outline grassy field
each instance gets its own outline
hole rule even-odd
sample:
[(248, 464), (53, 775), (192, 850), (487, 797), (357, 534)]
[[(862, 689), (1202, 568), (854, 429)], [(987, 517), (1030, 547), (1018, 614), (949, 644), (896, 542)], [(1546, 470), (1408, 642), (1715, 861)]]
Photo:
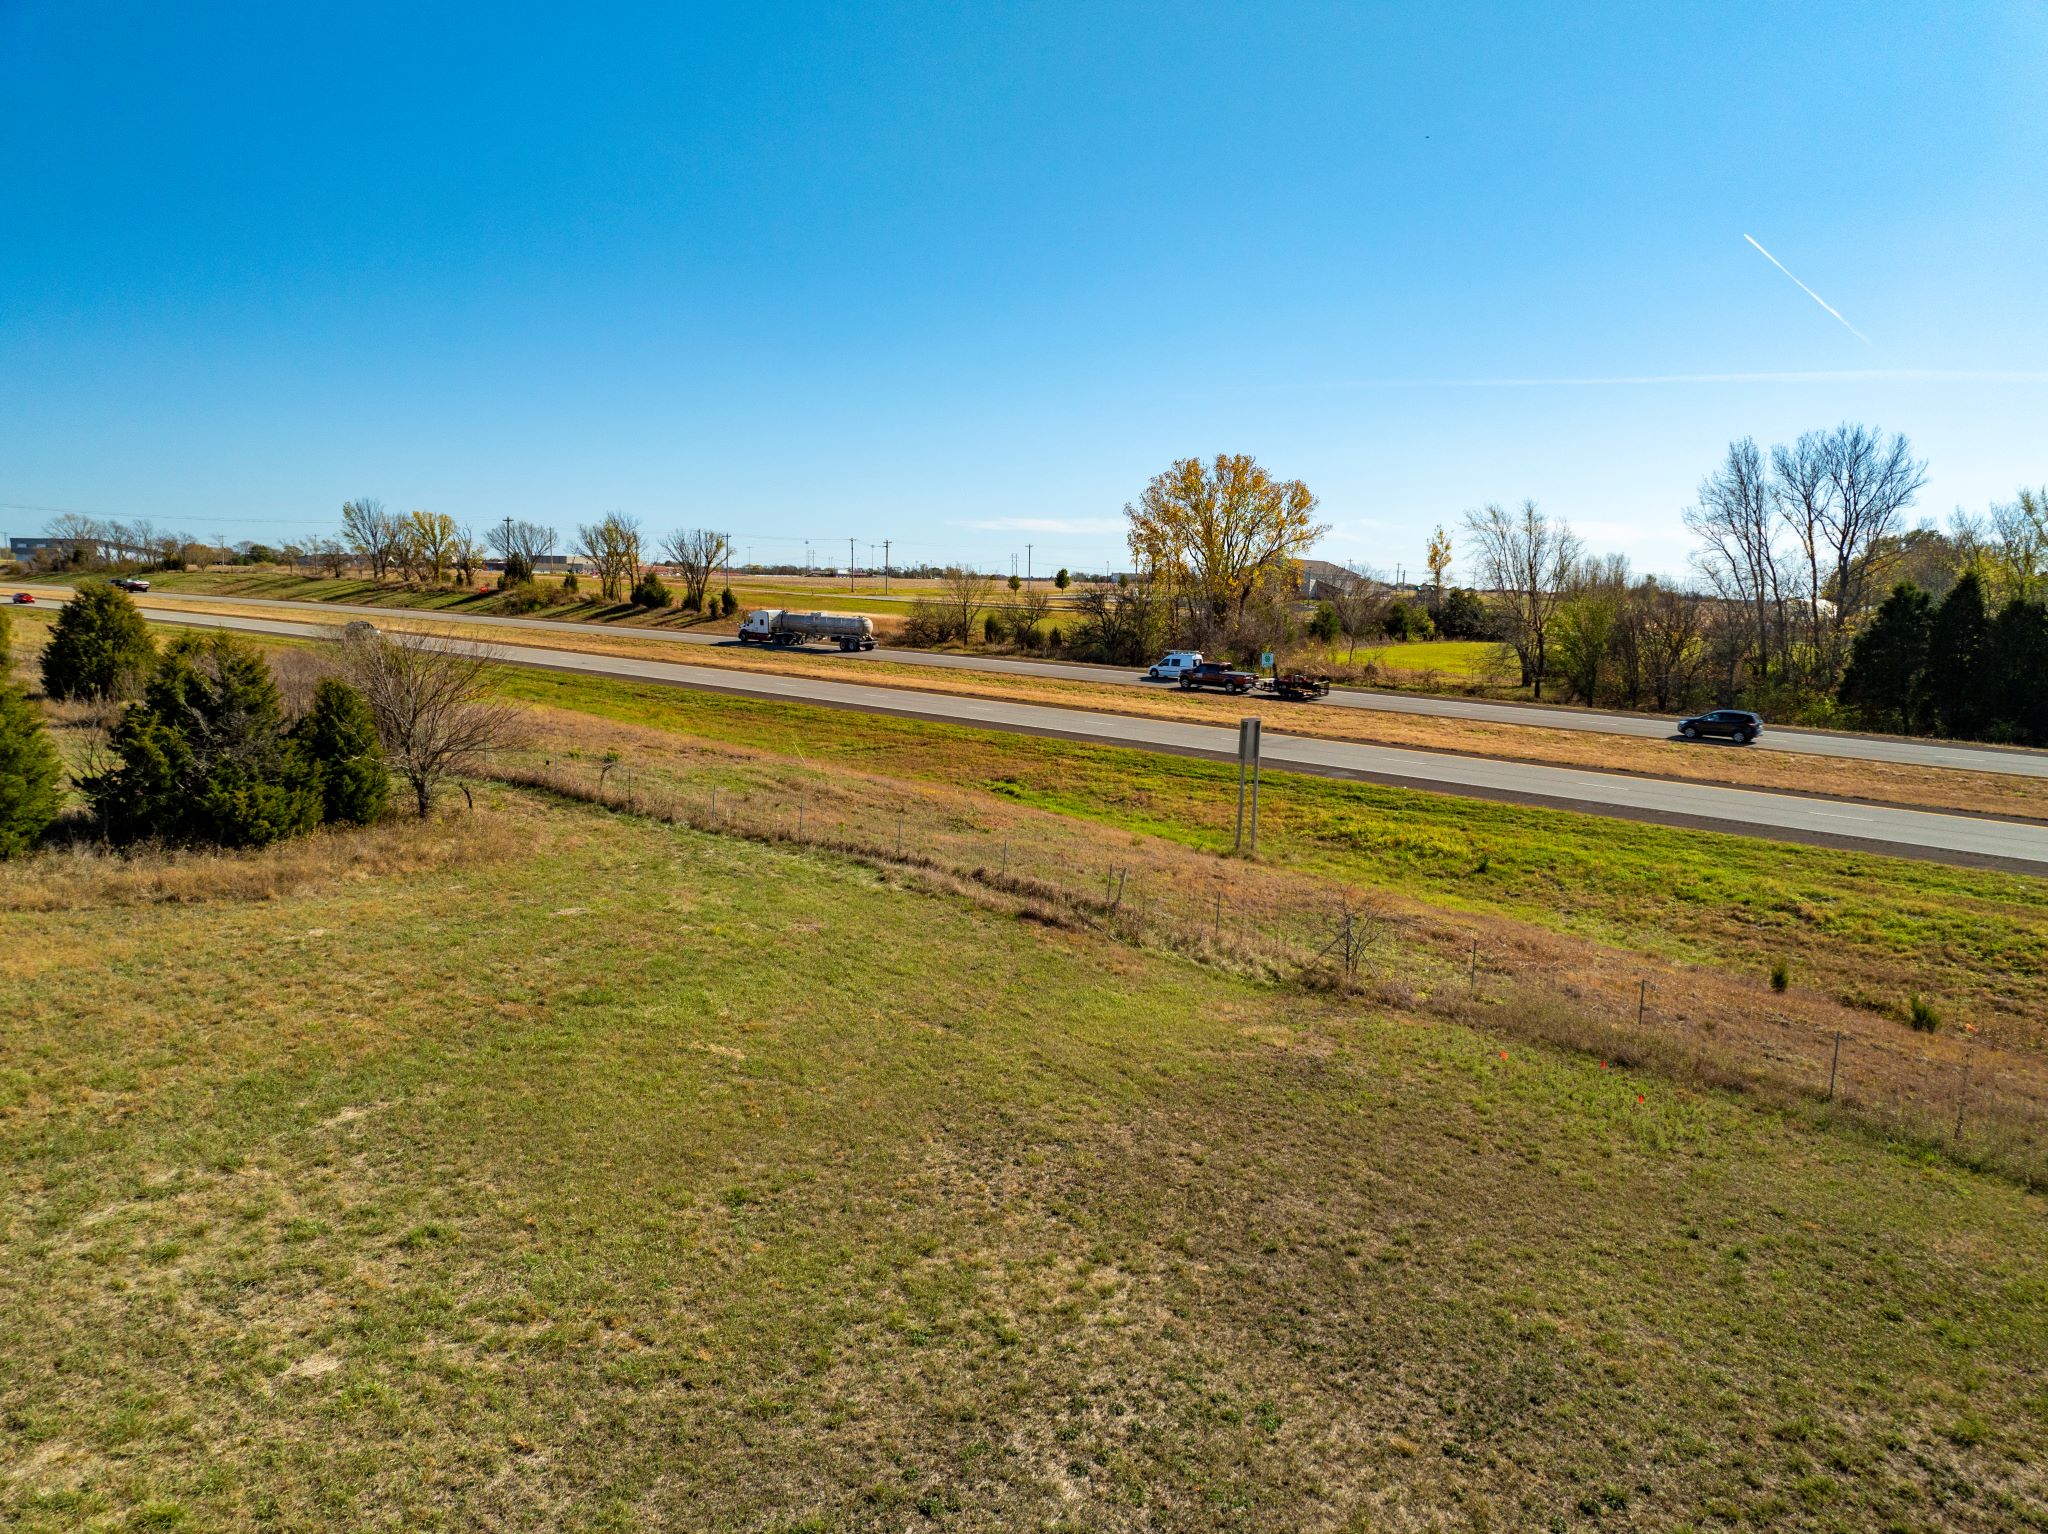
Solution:
[[(1450, 911), (1483, 910), (1628, 948), (1761, 975), (1775, 957), (1797, 962), (1809, 983), (1848, 993), (1938, 995), (1983, 1027), (2021, 1028), (2048, 1047), (2048, 882), (2030, 879), (1298, 775), (1270, 773), (1261, 811), (1261, 849), (1267, 860), (1362, 888), (1395, 891)], [(916, 781), (972, 785), (1010, 801), (1202, 850), (1228, 849), (1234, 811), (1234, 767), (1187, 758), (514, 668), (501, 681), (507, 694), (529, 703)]]
[(1372, 665), (1398, 680), (1416, 680), (1429, 676), (1451, 684), (1497, 680), (1500, 645), (1482, 641), (1428, 640), (1359, 647), (1355, 652), (1341, 640), (1317, 657), (1326, 665)]
[(1191, 1529), (1596, 1528), (2006, 1529), (2044, 1526), (2048, 1290), (2039, 1202), (2005, 1184), (1728, 1102), (1396, 1011), (1244, 982), (1195, 965), (904, 889), (830, 855), (749, 845), (501, 790), (475, 819), (360, 834), (322, 860), (287, 851), (219, 862), (219, 885), (156, 901), (93, 858), (0, 873), (7, 914), (0, 1201), (0, 1505), (15, 1528)]

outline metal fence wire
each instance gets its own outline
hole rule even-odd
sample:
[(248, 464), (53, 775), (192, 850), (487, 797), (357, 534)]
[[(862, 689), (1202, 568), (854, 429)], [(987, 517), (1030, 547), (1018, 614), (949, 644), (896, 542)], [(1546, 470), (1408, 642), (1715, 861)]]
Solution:
[(1579, 1049), (1690, 1088), (1729, 1088), (1864, 1126), (1890, 1138), (2048, 1188), (2048, 1070), (1961, 1036), (1920, 1034), (1884, 1017), (1851, 1028), (1825, 1008), (1702, 969), (1642, 961), (1555, 933), (1509, 930), (1331, 886), (1295, 871), (1038, 811), (1021, 814), (920, 795), (878, 778), (788, 777), (714, 762), (696, 771), (647, 773), (616, 760), (533, 759), (497, 764), (493, 778), (712, 833), (847, 856), (1053, 924), (1080, 927), (1308, 989), (1354, 996), (1363, 1004), (1420, 1010), (1511, 1036)]

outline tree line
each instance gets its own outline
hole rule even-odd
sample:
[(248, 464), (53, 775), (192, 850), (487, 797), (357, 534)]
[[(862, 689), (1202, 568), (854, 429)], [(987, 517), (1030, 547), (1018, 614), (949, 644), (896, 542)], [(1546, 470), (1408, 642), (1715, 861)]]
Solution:
[(349, 625), (303, 708), (290, 707), (268, 660), (248, 642), (227, 633), (181, 634), (160, 648), (131, 600), (104, 582), (87, 581), (60, 611), (39, 662), (44, 698), (116, 708), (101, 756), (74, 777), (86, 814), (63, 820), (65, 770), (35, 702), (11, 678), (7, 626), (0, 614), (0, 856), (20, 855), (57, 831), (114, 845), (258, 847), (323, 826), (368, 825), (386, 814), (394, 775), (407, 786), (417, 815), (429, 814), (436, 789), (518, 738), (518, 715), (489, 692), (487, 654), (470, 646), (415, 636), (386, 637), (362, 624)]

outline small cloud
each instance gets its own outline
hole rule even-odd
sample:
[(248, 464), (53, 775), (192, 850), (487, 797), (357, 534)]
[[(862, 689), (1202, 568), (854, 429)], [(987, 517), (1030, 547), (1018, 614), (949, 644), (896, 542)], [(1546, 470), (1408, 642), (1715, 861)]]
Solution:
[(1123, 518), (992, 518), (977, 520), (955, 521), (951, 525), (983, 531), (1087, 535), (1123, 532), (1127, 526)]

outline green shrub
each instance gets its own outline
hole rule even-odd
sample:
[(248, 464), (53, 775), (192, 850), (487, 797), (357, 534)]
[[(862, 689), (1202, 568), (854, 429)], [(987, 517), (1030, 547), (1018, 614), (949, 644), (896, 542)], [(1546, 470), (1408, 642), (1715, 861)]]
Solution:
[(1780, 993), (1787, 991), (1789, 984), (1789, 965), (1783, 958), (1773, 962), (1770, 972), (1770, 983), (1773, 990)]
[(330, 824), (369, 825), (382, 816), (389, 799), (389, 775), (371, 711), (359, 691), (346, 683), (330, 677), (318, 683), (312, 707), (293, 730), (293, 737), (317, 776), (322, 806), (322, 820)]
[(990, 612), (985, 615), (983, 625), (984, 641), (992, 644), (999, 642), (1004, 636), (1003, 622), (997, 613)]
[(1307, 634), (1324, 644), (1334, 643), (1340, 631), (1340, 622), (1333, 605), (1328, 600), (1319, 603), (1307, 626)]
[(499, 586), (502, 591), (533, 583), (534, 571), (530, 561), (516, 553), (507, 556), (503, 563)]
[(60, 609), (42, 659), (43, 690), (48, 697), (102, 700), (133, 696), (140, 688), (155, 660), (155, 647), (140, 612), (125, 594), (100, 581), (82, 583), (70, 601)]
[(541, 587), (530, 579), (507, 587), (501, 586), (500, 610), (512, 614), (529, 613), (547, 605), (547, 598)]
[(735, 595), (729, 586), (722, 590), (719, 600), (719, 608), (722, 616), (729, 618), (735, 615), (738, 610), (739, 604)]
[(1916, 993), (1908, 999), (1907, 1020), (1914, 1031), (1931, 1032), (1937, 1031), (1940, 1025), (1938, 1014), (1935, 1009), (1924, 997)]
[(172, 843), (259, 847), (318, 825), (323, 809), (319, 775), (286, 729), (280, 695), (263, 657), (231, 635), (183, 635), (164, 650), (138, 702), (130, 705), (111, 731), (108, 742), (117, 764), (82, 783), (102, 832), (117, 842), (156, 838)]
[(568, 593), (575, 593), (580, 589), (576, 571), (570, 570), (565, 572), (561, 586), (562, 590)]
[(61, 760), (48, 738), (38, 711), (21, 689), (0, 682), (0, 860), (31, 850), (60, 807)]
[(634, 606), (646, 609), (656, 609), (668, 606), (670, 602), (670, 590), (651, 569), (643, 574), (632, 590), (630, 600)]

